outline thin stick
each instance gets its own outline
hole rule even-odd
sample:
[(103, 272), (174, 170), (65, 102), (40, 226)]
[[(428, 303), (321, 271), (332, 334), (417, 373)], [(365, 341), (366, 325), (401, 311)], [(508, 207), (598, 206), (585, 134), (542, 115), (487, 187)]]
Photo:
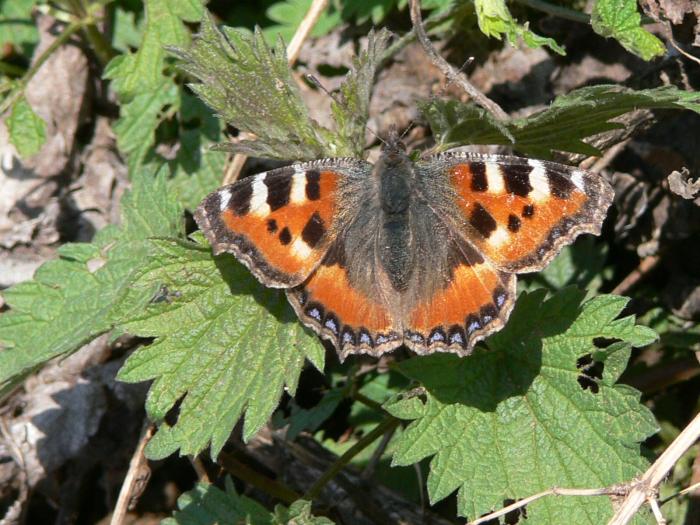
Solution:
[(318, 496), (325, 485), (335, 477), (356, 455), (374, 442), (378, 438), (387, 432), (393, 431), (399, 425), (400, 421), (393, 417), (388, 417), (380, 423), (369, 433), (363, 437), (334, 462), (328, 469), (309, 489), (302, 499), (313, 500)]
[(271, 496), (289, 505), (301, 498), (300, 494), (279, 482), (260, 473), (256, 470), (250, 467), (232, 455), (222, 451), (218, 456), (217, 461), (226, 471), (249, 485), (257, 488), (265, 492)]
[(620, 494), (620, 486), (589, 489), (553, 488), (528, 497), (520, 500), (499, 510), (483, 516), (470, 522), (466, 525), (478, 525), (505, 515), (513, 511), (523, 507), (537, 500), (551, 495), (560, 496), (608, 496)]
[[(313, 28), (328, 5), (328, 0), (313, 0), (312, 4), (301, 22), (286, 49), (289, 66), (293, 65), (297, 60), (303, 44), (308, 37)], [(236, 153), (227, 167), (224, 174), (223, 181), (224, 185), (235, 182), (239, 177), (247, 158), (246, 154)], [(241, 138), (250, 139), (254, 138), (254, 135), (245, 133)]]
[(443, 73), (447, 78), (449, 82), (453, 81), (457, 82), (474, 101), (488, 111), (498, 120), (505, 121), (509, 118), (506, 112), (495, 102), (490, 99), (469, 82), (464, 74), (457, 70), (444, 59), (440, 56), (427, 35), (423, 26), (420, 10), (420, 4), (419, 0), (409, 0), (411, 20), (417, 37), (429, 58)]
[(629, 274), (612, 290), (611, 294), (624, 295), (635, 285), (658, 265), (660, 261), (660, 257), (657, 255), (646, 257), (642, 260), (637, 268), (636, 268)]
[(155, 432), (155, 425), (149, 423), (143, 430), (138, 444), (132, 456), (127, 473), (121, 487), (117, 502), (110, 521), (110, 525), (123, 525), (127, 512), (133, 505), (145, 488), (150, 476), (150, 469), (146, 458), (144, 452), (146, 446), (153, 436)]
[(634, 516), (649, 497), (656, 497), (655, 493), (659, 485), (680, 458), (700, 437), (700, 414), (698, 414), (685, 428), (655, 462), (633, 486), (613, 517), (607, 525), (626, 525)]

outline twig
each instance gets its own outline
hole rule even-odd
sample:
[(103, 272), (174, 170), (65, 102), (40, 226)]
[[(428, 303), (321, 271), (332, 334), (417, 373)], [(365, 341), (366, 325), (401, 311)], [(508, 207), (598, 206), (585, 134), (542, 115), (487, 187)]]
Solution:
[[(312, 4), (301, 22), (286, 49), (289, 66), (294, 64), (297, 60), (303, 44), (308, 37), (313, 28), (328, 5), (328, 0), (313, 0)], [(240, 153), (236, 153), (227, 167), (224, 174), (223, 181), (224, 185), (235, 182), (239, 177), (248, 156)], [(245, 139), (250, 139), (254, 137), (252, 134), (245, 134)]]
[(700, 482), (697, 482), (674, 494), (658, 502), (661, 507), (666, 503), (676, 498), (686, 494), (694, 491), (700, 488)]
[(218, 457), (217, 462), (228, 472), (242, 481), (263, 491), (273, 497), (278, 499), (283, 502), (290, 504), (301, 498), (300, 494), (273, 479), (268, 478), (245, 464), (232, 455), (225, 452), (221, 452)]
[(608, 166), (627, 145), (632, 139), (628, 138), (613, 145), (599, 158), (595, 156), (590, 157), (581, 162), (579, 166), (584, 169), (587, 169), (596, 173), (599, 173)]
[(621, 487), (619, 486), (590, 489), (553, 488), (528, 497), (520, 500), (499, 510), (483, 516), (470, 522), (466, 525), (478, 525), (507, 514), (513, 511), (523, 507), (537, 500), (550, 495), (561, 496), (609, 496), (620, 495)]
[(398, 426), (400, 422), (397, 418), (391, 417), (387, 417), (370, 432), (364, 436), (333, 463), (328, 469), (308, 490), (304, 496), (304, 499), (311, 500), (315, 499), (319, 494), (325, 485), (330, 481), (359, 453), (374, 442), (378, 438), (384, 434), (393, 430)]
[(560, 18), (582, 23), (586, 24), (590, 24), (590, 15), (571, 9), (561, 6), (548, 3), (541, 0), (517, 0), (518, 2), (531, 8)]
[(71, 22), (56, 39), (48, 46), (27, 71), (13, 91), (0, 105), (0, 116), (17, 101), (28, 83), (50, 56), (74, 34), (85, 26), (86, 22), (82, 20)]
[(656, 491), (659, 485), (680, 458), (700, 437), (700, 414), (698, 414), (684, 429), (638, 481), (634, 483), (631, 489), (613, 517), (607, 525), (626, 525), (634, 516), (642, 505), (651, 497), (656, 498)]
[(127, 473), (121, 487), (116, 505), (110, 521), (110, 525), (123, 525), (127, 512), (135, 504), (136, 500), (144, 490), (150, 477), (150, 469), (148, 465), (148, 461), (144, 454), (144, 449), (155, 433), (155, 425), (147, 423), (144, 427), (138, 444), (132, 456)]
[(487, 97), (467, 80), (465, 75), (456, 69), (440, 56), (427, 35), (423, 26), (420, 10), (420, 4), (419, 0), (409, 0), (410, 14), (415, 33), (419, 41), (430, 59), (443, 73), (450, 82), (454, 81), (458, 83), (473, 100), (492, 114), (497, 120), (504, 121), (508, 120), (508, 115), (499, 105)]
[(373, 452), (367, 464), (360, 475), (360, 479), (365, 482), (371, 479), (374, 474), (375, 470), (395, 432), (397, 427), (393, 427), (383, 435), (379, 444)]
[(660, 257), (656, 255), (646, 257), (642, 260), (637, 268), (636, 268), (629, 274), (612, 290), (611, 294), (624, 295), (635, 285), (658, 265), (660, 261)]

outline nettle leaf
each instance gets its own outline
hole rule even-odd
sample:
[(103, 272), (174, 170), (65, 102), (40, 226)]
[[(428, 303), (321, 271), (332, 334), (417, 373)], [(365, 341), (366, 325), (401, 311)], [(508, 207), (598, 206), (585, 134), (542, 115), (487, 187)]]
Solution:
[(222, 140), (222, 124), (199, 99), (181, 89), (180, 118), (181, 128), (178, 133), (180, 145), (176, 155), (171, 164), (174, 174), (168, 185), (174, 191), (185, 208), (193, 210), (199, 205), (204, 197), (220, 185), (226, 162), (226, 153), (219, 151), (212, 151), (211, 147)]
[[(39, 39), (38, 32), (34, 21), (32, 17), (32, 11), (36, 3), (35, 0), (9, 0), (0, 2), (0, 26), (2, 30), (0, 33), (0, 46), (11, 44), (18, 47), (20, 53), (28, 57), (31, 56), (32, 51)], [(7, 50), (3, 54), (10, 54)]]
[(172, 80), (163, 77), (162, 81), (156, 89), (143, 91), (135, 96), (128, 102), (122, 105), (120, 118), (115, 122), (113, 128), (117, 138), (117, 143), (120, 151), (127, 155), (130, 172), (136, 170), (138, 165), (142, 163), (155, 143), (155, 132), (163, 117), (164, 108), (172, 105), (174, 111), (179, 103), (178, 87)]
[(230, 478), (226, 478), (224, 491), (211, 484), (200, 483), (192, 490), (185, 493), (178, 498), (178, 510), (171, 517), (162, 521), (162, 525), (193, 525), (226, 524), (277, 525), (295, 524), (300, 525), (333, 525), (332, 521), (324, 517), (314, 517), (311, 513), (311, 502), (303, 500), (296, 501), (288, 508), (282, 505), (276, 505), (273, 514), (254, 500), (242, 495), (238, 495)]
[[(296, 31), (309, 10), (313, 0), (285, 0), (272, 4), (266, 11), (266, 17), (276, 24), (263, 28), (263, 33), (269, 43), (274, 43), (279, 36), (286, 42), (290, 42)], [(340, 11), (336, 10), (331, 6), (322, 13), (311, 32), (311, 37), (320, 37), (327, 34), (341, 23), (342, 19)]]
[(172, 48), (173, 52), (183, 60), (182, 68), (201, 82), (189, 85), (193, 91), (228, 123), (240, 130), (253, 133), (258, 139), (222, 145), (230, 150), (267, 158), (309, 160), (322, 157), (349, 156), (352, 152), (351, 146), (311, 119), (290, 71), (283, 42), (279, 39), (273, 49), (267, 45), (259, 28), (252, 36), (233, 30), (226, 30), (226, 37), (216, 27), (207, 14), (202, 20), (200, 31), (189, 49)]
[[(419, 107), (437, 138), (441, 150), (467, 144), (499, 144), (512, 146), (518, 151), (542, 158), (549, 158), (554, 150), (589, 155), (600, 155), (600, 151), (582, 140), (600, 133), (622, 127), (612, 119), (638, 109), (688, 109), (700, 114), (700, 93), (682, 91), (672, 86), (637, 91), (614, 85), (597, 85), (578, 89), (559, 97), (546, 109), (525, 118), (514, 119), (507, 122), (497, 122), (484, 110), (472, 104), (439, 100), (421, 103)], [(505, 126), (515, 139), (514, 144), (498, 127)]]
[[(625, 367), (631, 348), (651, 344), (657, 337), (653, 330), (636, 324), (633, 316), (617, 319), (628, 299), (616, 296), (600, 296), (580, 304), (585, 293), (569, 287), (545, 301), (545, 290), (522, 294), (505, 329), (487, 339), (491, 352), (479, 352), (468, 358), (444, 355), (414, 358), (399, 364), (398, 370), (424, 386), (425, 398), (409, 397), (384, 405), (394, 416), (413, 421), (396, 440), (393, 464), (410, 465), (432, 455), (427, 485), (431, 502), (435, 503), (458, 489), (458, 513), (471, 519), (502, 506), (505, 499), (517, 499), (554, 487), (602, 487), (634, 478), (648, 465), (640, 454), (639, 443), (658, 429), (651, 412), (639, 402), (639, 393), (628, 386), (615, 384)], [(595, 524), (605, 523), (613, 511), (610, 501), (604, 498), (546, 498), (528, 505), (528, 522)], [(598, 348), (593, 341), (618, 340), (606, 348)]]
[(631, 52), (646, 60), (650, 60), (655, 57), (664, 55), (666, 51), (664, 43), (650, 32), (641, 27), (641, 17), (638, 11), (637, 0), (596, 0), (591, 15), (591, 25), (595, 32), (605, 37), (612, 37), (619, 41), (621, 45)]
[(135, 270), (140, 266), (145, 255), (145, 239), (152, 236), (183, 234), (182, 209), (168, 196), (164, 172), (156, 176), (143, 170), (134, 176), (133, 187), (122, 199), (122, 227), (102, 230), (92, 243), (66, 244), (58, 249), (59, 259), (47, 263), (38, 269), (33, 280), (19, 284), (2, 292), (10, 311), (0, 315), (0, 384), (7, 384), (54, 357), (74, 351), (98, 335), (108, 331), (122, 318), (143, 307), (156, 290), (142, 290), (141, 294), (130, 291), (130, 284)]
[(119, 380), (134, 382), (155, 379), (149, 392), (146, 408), (151, 419), (162, 421), (168, 411), (181, 401), (177, 422), (173, 425), (164, 422), (146, 449), (150, 458), (163, 458), (179, 449), (181, 454), (197, 454), (211, 443), (212, 457), (218, 454), (239, 418), (244, 414), (243, 437), (246, 441), (264, 425), (277, 405), (284, 389), (293, 395), (306, 358), (321, 371), (324, 365), (324, 350), (319, 341), (299, 324), (281, 291), (261, 287), (245, 268), (229, 255), (214, 257), (198, 235), (198, 243), (170, 240), (152, 240), (149, 256), (140, 262), (139, 273), (131, 287), (136, 290), (160, 287), (163, 298), (154, 302), (140, 315), (123, 324), (121, 328), (135, 335), (157, 338), (154, 343), (132, 354), (119, 373)]
[(353, 67), (340, 87), (340, 103), (333, 101), (331, 105), (332, 113), (337, 124), (338, 134), (352, 149), (352, 156), (359, 157), (363, 156), (365, 133), (367, 121), (369, 117), (369, 106), (374, 79), (391, 35), (388, 30), (382, 29), (377, 33), (370, 31), (366, 50), (353, 60)]
[(197, 22), (202, 17), (204, 0), (145, 0), (145, 28), (141, 44), (135, 53), (122, 54), (112, 59), (105, 69), (104, 77), (113, 80), (113, 87), (123, 100), (128, 100), (140, 93), (157, 90), (163, 81), (165, 61), (165, 45), (186, 46), (190, 40), (190, 34), (183, 22)]
[(474, 0), (475, 9), (480, 30), (486, 35), (500, 40), (504, 34), (510, 45), (516, 46), (520, 37), (528, 47), (533, 48), (544, 46), (561, 55), (565, 55), (565, 50), (552, 39), (540, 36), (529, 30), (528, 25), (519, 25), (513, 17), (506, 6), (505, 0)]
[(23, 96), (13, 106), (7, 123), (10, 140), (17, 150), (20, 156), (25, 159), (39, 152), (46, 139), (46, 124), (43, 119), (36, 114)]

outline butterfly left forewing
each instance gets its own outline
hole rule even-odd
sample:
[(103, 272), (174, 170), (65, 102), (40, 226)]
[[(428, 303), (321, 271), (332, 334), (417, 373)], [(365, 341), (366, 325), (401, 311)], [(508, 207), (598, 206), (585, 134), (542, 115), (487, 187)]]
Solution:
[(254, 175), (219, 189), (206, 197), (195, 213), (195, 219), (211, 244), (215, 254), (223, 252), (233, 253), (266, 286), (285, 288), (298, 285), (317, 267), (336, 234), (334, 223), (338, 213), (340, 188), (344, 177), (363, 173), (369, 165), (363, 161), (350, 159), (330, 159), (289, 166)]
[(464, 235), (479, 251), (497, 267), (505, 271), (519, 273), (538, 271), (545, 267), (564, 245), (571, 243), (580, 233), (598, 233), (614, 195), (612, 188), (600, 175), (563, 164), (508, 156), (461, 153), (448, 153), (429, 158), (426, 162), (448, 179), (459, 215), (455, 215)]

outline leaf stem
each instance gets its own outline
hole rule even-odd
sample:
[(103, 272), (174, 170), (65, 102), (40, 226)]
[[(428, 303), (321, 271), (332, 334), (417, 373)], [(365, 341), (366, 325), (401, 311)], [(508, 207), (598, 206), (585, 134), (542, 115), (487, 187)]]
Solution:
[(27, 71), (13, 91), (0, 105), (0, 116), (19, 99), (28, 83), (50, 56), (74, 34), (78, 31), (85, 25), (85, 21), (81, 20), (77, 20), (69, 24), (63, 31), (44, 51), (31, 66)]
[(102, 66), (105, 66), (116, 54), (99, 29), (96, 24), (92, 13), (88, 12), (90, 8), (86, 8), (81, 0), (69, 0), (69, 4), (74, 15), (85, 21), (85, 25), (83, 29), (83, 34), (90, 44)]
[(590, 24), (590, 16), (591, 15), (562, 6), (551, 4), (542, 0), (515, 0), (518, 2), (531, 8), (556, 17), (586, 24)]
[(400, 424), (400, 420), (390, 415), (380, 423), (370, 432), (364, 436), (333, 463), (328, 469), (309, 489), (303, 497), (303, 499), (312, 500), (318, 497), (324, 486), (330, 481), (358, 454), (370, 445), (381, 436), (388, 432), (392, 431)]

